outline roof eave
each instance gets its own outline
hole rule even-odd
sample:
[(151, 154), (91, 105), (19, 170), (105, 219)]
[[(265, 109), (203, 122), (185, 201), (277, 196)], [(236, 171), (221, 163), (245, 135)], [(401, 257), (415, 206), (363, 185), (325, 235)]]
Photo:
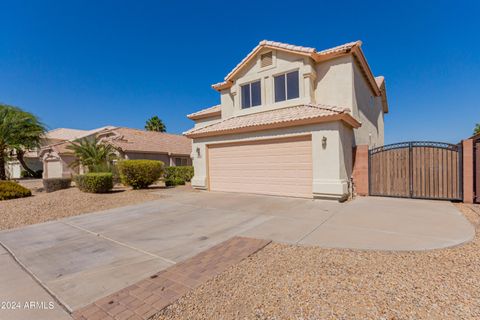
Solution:
[(359, 128), (362, 124), (359, 122), (348, 113), (343, 113), (339, 114), (325, 116), (321, 116), (313, 118), (296, 120), (282, 122), (276, 123), (245, 127), (233, 129), (223, 130), (201, 133), (190, 132), (185, 132), (184, 135), (189, 138), (201, 138), (206, 137), (226, 135), (242, 133), (249, 132), (254, 132), (274, 129), (313, 124), (329, 122), (336, 121), (343, 121), (348, 125), (353, 128)]
[(219, 116), (221, 116), (221, 110), (217, 110), (219, 111), (215, 111), (201, 114), (198, 115), (192, 114), (187, 115), (187, 119), (188, 118), (192, 120), (197, 120), (214, 117)]
[(352, 50), (353, 55), (356, 57), (363, 71), (364, 71), (370, 86), (376, 96), (380, 96), (381, 94), (380, 90), (375, 80), (375, 78), (366, 59), (360, 46), (356, 45), (358, 46), (353, 47)]

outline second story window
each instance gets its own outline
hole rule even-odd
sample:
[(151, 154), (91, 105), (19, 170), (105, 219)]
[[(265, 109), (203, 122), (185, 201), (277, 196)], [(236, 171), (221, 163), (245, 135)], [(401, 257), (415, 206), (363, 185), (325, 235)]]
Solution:
[(243, 85), (241, 87), (241, 105), (242, 109), (248, 108), (256, 106), (261, 105), (261, 86), (260, 81), (258, 81)]
[(299, 71), (294, 71), (285, 74), (279, 75), (274, 77), (275, 95), (275, 102), (278, 102), (298, 98), (299, 96)]

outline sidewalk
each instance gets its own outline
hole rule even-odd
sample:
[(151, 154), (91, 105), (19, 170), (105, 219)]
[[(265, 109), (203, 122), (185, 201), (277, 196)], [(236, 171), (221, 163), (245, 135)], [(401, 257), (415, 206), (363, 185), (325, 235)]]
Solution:
[(23, 270), (4, 248), (0, 246), (0, 264), (1, 268), (0, 277), (0, 319), (17, 320), (29, 320), (33, 319), (40, 320), (65, 320), (72, 319), (68, 313), (59, 305), (55, 301), (30, 275)]

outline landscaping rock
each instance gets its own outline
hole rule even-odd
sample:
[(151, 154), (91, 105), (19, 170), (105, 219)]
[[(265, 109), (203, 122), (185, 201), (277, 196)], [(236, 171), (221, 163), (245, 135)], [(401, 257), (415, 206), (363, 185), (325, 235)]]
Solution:
[[(480, 240), (477, 236), (472, 242), (453, 248), (421, 252), (388, 252), (332, 249), (276, 244), (271, 244), (255, 255), (230, 268), (220, 275), (195, 289), (153, 318), (157, 320), (164, 319), (384, 319), (388, 320), (415, 319), (480, 319)], [(460, 204), (459, 207), (478, 230), (480, 218), (480, 207)]]

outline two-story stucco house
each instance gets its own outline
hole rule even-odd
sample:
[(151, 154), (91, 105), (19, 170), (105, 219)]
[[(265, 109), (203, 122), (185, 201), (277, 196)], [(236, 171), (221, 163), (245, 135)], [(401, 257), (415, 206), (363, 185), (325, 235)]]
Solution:
[(341, 199), (349, 194), (353, 162), (353, 147), (357, 145), (381, 146), (384, 141), (384, 114), (388, 112), (388, 108), (384, 78), (374, 76), (361, 49), (362, 42), (358, 41), (321, 51), (310, 48), (269, 41), (261, 41), (225, 78), (223, 82), (211, 86), (220, 93), (221, 104), (187, 115), (196, 125), (184, 134), (193, 140), (192, 156), (195, 172), (192, 187), (216, 191), (239, 192), (290, 196)]

